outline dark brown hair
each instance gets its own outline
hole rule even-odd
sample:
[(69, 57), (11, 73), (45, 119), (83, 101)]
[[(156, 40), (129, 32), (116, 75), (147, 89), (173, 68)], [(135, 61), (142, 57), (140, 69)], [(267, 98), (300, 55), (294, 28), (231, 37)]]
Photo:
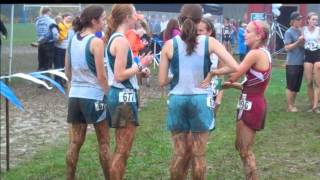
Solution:
[(80, 16), (81, 17), (75, 18), (74, 23), (74, 28), (75, 32), (81, 31), (83, 28), (92, 26), (91, 20), (95, 19), (97, 20), (100, 18), (104, 11), (103, 7), (99, 5), (89, 5), (83, 10)]
[(108, 16), (107, 23), (108, 24), (107, 29), (105, 33), (104, 41), (107, 43), (112, 33), (114, 33), (120, 24), (122, 24), (126, 17), (132, 15), (133, 13), (133, 4), (114, 4), (111, 10), (111, 14)]
[(172, 38), (173, 37), (173, 33), (172, 35), (174, 29), (179, 29), (179, 24), (177, 20), (173, 18), (174, 19), (170, 19), (164, 32), (164, 39), (167, 40)]
[(182, 6), (178, 20), (182, 27), (181, 39), (187, 44), (187, 55), (191, 55), (194, 51), (197, 44), (197, 25), (200, 21), (202, 18), (202, 8), (200, 4), (186, 4)]

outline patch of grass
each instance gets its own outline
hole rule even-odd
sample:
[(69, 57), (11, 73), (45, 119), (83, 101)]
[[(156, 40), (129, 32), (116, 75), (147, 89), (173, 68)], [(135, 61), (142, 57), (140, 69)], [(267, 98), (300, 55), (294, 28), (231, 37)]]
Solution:
[[(253, 150), (256, 156), (260, 179), (280, 179), (311, 180), (320, 178), (320, 160), (319, 158), (320, 146), (319, 140), (320, 136), (320, 130), (319, 115), (304, 112), (294, 113), (288, 113), (285, 111), (286, 107), (285, 90), (285, 72), (283, 68), (274, 68), (271, 81), (266, 93), (266, 97), (268, 102), (268, 111), (266, 124), (264, 130), (257, 133), (255, 143)], [(161, 98), (150, 101), (144, 109), (139, 113), (140, 120), (140, 124), (127, 166), (125, 179), (132, 180), (139, 179), (143, 180), (156, 179), (169, 179), (169, 171), (172, 149), (172, 143), (170, 134), (166, 129), (166, 98)], [(235, 133), (235, 108), (240, 92), (236, 90), (226, 90), (216, 123), (216, 129), (210, 135), (206, 157), (208, 169), (208, 179), (244, 179), (242, 164), (238, 154), (234, 147)], [(66, 140), (63, 140), (53, 147), (49, 147), (34, 156), (31, 160), (20, 165), (1, 176), (4, 179), (65, 179), (65, 155), (67, 144)], [(77, 175), (78, 179), (102, 179), (103, 175), (99, 164), (97, 152), (97, 142), (94, 134), (88, 134), (86, 141), (81, 150), (77, 170)], [(297, 99), (297, 105), (301, 110), (306, 110), (308, 106), (308, 102), (306, 94), (305, 81)], [(111, 142), (112, 150), (114, 147), (114, 130), (111, 130)]]
[[(28, 45), (28, 47), (30, 43), (35, 41), (37, 40), (36, 35), (35, 23), (14, 23), (13, 26), (13, 46), (24, 45)], [(11, 25), (9, 24), (5, 24), (6, 27), (8, 31), (8, 35), (7, 40), (3, 40), (2, 43), (3, 46), (9, 46), (10, 42), (10, 35), (11, 29), (10, 31)]]

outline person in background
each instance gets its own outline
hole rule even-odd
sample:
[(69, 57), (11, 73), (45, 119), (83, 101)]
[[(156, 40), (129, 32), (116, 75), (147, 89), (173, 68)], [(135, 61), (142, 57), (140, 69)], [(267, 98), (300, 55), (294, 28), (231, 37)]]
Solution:
[[(210, 36), (214, 38), (216, 38), (216, 34), (214, 26), (209, 18), (202, 18), (200, 22), (197, 27), (197, 31), (198, 35), (205, 35)], [(213, 97), (214, 101), (213, 108), (215, 117), (217, 115), (217, 111), (221, 103), (223, 95), (223, 90), (218, 89), (213, 89)], [(211, 71), (214, 69), (220, 68), (223, 66), (223, 62), (221, 61), (219, 61), (218, 57), (215, 53), (211, 53), (210, 56), (211, 65), (210, 70)], [(222, 75), (220, 76), (215, 76), (211, 81), (211, 86), (214, 88), (218, 77), (219, 78), (222, 80), (225, 77)]]
[[(65, 62), (64, 64), (65, 60), (66, 49), (68, 45), (68, 32), (69, 30), (72, 26), (72, 15), (69, 13), (63, 13), (61, 17), (62, 19), (60, 23), (56, 23), (58, 24), (59, 32), (59, 38), (57, 42), (55, 43), (54, 56), (54, 60), (53, 65), (54, 63), (54, 69), (64, 68)], [(62, 78), (58, 76), (55, 76), (55, 81), (56, 81), (63, 86), (64, 84), (64, 82)]]
[(223, 34), (222, 39), (223, 43), (228, 52), (232, 54), (232, 50), (231, 39), (232, 28), (230, 22), (229, 23), (229, 18), (225, 18), (224, 21), (224, 23), (222, 31), (222, 36)]
[(77, 16), (73, 22), (76, 34), (72, 38), (68, 46), (67, 53), (65, 60), (65, 73), (69, 80), (69, 85), (68, 112), (67, 121), (69, 125), (69, 140), (68, 149), (66, 155), (66, 175), (68, 180), (73, 180), (75, 177), (76, 169), (80, 150), (85, 140), (88, 125), (93, 124), (99, 146), (99, 158), (105, 179), (110, 179), (109, 175), (110, 161), (111, 157), (109, 153), (109, 130), (107, 118), (106, 95), (108, 91), (108, 84), (107, 75), (104, 66), (104, 42), (95, 36), (95, 32), (100, 31), (103, 29), (106, 23), (106, 13), (103, 7), (98, 5), (88, 5), (82, 12), (79, 18)]
[(286, 86), (287, 108), (287, 112), (298, 112), (295, 102), (296, 96), (300, 89), (302, 81), (304, 66), (303, 68), (304, 58), (304, 39), (301, 30), (302, 21), (303, 17), (296, 11), (291, 13), (290, 18), (290, 28), (285, 32), (284, 37), (285, 50), (287, 51), (286, 64)]
[(110, 115), (110, 119), (109, 123), (110, 127), (115, 128), (115, 150), (112, 156), (110, 171), (110, 180), (118, 180), (123, 179), (127, 163), (134, 140), (138, 124), (139, 126), (138, 116), (138, 112), (137, 91), (139, 87), (136, 76), (137, 73), (142, 72), (150, 75), (150, 70), (147, 68), (152, 62), (153, 57), (149, 54), (142, 56), (139, 61), (134, 57), (131, 48), (130, 43), (124, 34), (130, 29), (134, 29), (137, 21), (143, 19), (143, 15), (137, 13), (133, 4), (114, 4), (112, 7), (111, 12), (108, 18), (108, 24), (105, 39), (107, 43), (105, 50), (105, 58), (107, 66), (108, 77), (108, 81), (110, 89), (107, 96), (108, 114)]
[(172, 20), (171, 18), (167, 24), (167, 26), (163, 33), (163, 41), (165, 42), (170, 39), (171, 39), (177, 35), (180, 35), (181, 33), (179, 26), (179, 24), (177, 20), (173, 18)]
[(143, 27), (141, 21), (143, 20), (138, 20), (136, 23), (134, 28), (128, 30), (125, 34), (125, 36), (128, 40), (130, 44), (134, 56), (138, 56), (140, 51), (149, 43), (146, 41), (142, 41), (141, 38), (145, 33), (146, 35), (146, 31)]
[(7, 30), (4, 24), (0, 18), (0, 34), (1, 32), (0, 37), (0, 60), (1, 58), (2, 53), (1, 55), (2, 50), (1, 52), (2, 45), (2, 41), (1, 43), (2, 39), (7, 39)]
[[(214, 128), (214, 115), (211, 104), (206, 102), (211, 102), (211, 92), (208, 88), (204, 89), (200, 88), (200, 84), (210, 71), (210, 54), (215, 53), (228, 66), (230, 66), (229, 73), (238, 70), (239, 66), (232, 56), (226, 50), (216, 39), (203, 35), (197, 35), (197, 26), (200, 22), (202, 17), (202, 8), (200, 4), (184, 4), (181, 9), (178, 19), (181, 26), (181, 33), (165, 43), (162, 49), (158, 75), (159, 79), (159, 85), (164, 86), (170, 83), (170, 90), (168, 100), (167, 127), (170, 132), (173, 143), (173, 150), (170, 171), (170, 178), (175, 180), (186, 179), (190, 163), (192, 168), (192, 179), (206, 179), (206, 159), (205, 161), (206, 148), (209, 136), (209, 132)], [(169, 66), (172, 73), (172, 78), (168, 78)]]
[[(320, 114), (320, 110), (318, 108), (318, 102), (320, 91), (320, 28), (318, 25), (319, 17), (317, 16), (319, 15), (314, 12), (309, 12), (307, 18), (307, 26), (303, 28), (303, 35), (305, 42), (304, 46), (305, 50), (304, 73), (305, 78), (307, 82), (307, 90), (309, 98), (311, 104), (311, 108), (307, 111), (309, 112), (313, 112), (319, 114)], [(314, 86), (315, 83), (315, 88)]]
[(43, 6), (40, 10), (40, 15), (36, 20), (35, 27), (36, 25), (36, 32), (38, 40), (38, 70), (41, 71), (51, 69), (54, 58), (54, 43), (58, 40), (59, 36), (59, 31), (56, 24), (54, 19), (50, 17), (51, 15), (51, 8)]
[(246, 55), (247, 53), (247, 47), (245, 43), (245, 35), (244, 37), (245, 31), (247, 24), (242, 22), (241, 25), (240, 29), (239, 27), (238, 38), (238, 44), (239, 58), (239, 62), (241, 63)]

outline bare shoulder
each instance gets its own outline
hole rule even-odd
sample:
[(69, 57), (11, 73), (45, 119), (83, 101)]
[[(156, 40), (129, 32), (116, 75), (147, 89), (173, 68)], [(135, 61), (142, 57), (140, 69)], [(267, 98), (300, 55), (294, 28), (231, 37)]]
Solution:
[(166, 54), (170, 59), (173, 55), (173, 40), (171, 39), (167, 41), (166, 41), (162, 48), (161, 53)]
[(94, 37), (92, 40), (92, 44), (95, 45), (103, 45), (104, 44), (103, 40), (97, 37)]
[(115, 44), (117, 46), (123, 46), (124, 45), (129, 46), (130, 45), (128, 40), (124, 37), (122, 36), (118, 36), (120, 37), (115, 37), (114, 39), (114, 43), (112, 44)]

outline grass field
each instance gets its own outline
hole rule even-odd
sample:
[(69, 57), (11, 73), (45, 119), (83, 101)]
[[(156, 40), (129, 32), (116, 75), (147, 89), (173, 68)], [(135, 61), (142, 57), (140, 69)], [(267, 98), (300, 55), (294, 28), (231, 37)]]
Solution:
[[(307, 180), (320, 179), (320, 157), (319, 159), (320, 145), (319, 141), (320, 135), (320, 120), (319, 115), (304, 112), (294, 113), (289, 113), (285, 112), (284, 76), (284, 69), (274, 68), (271, 82), (266, 94), (268, 101), (268, 112), (265, 130), (257, 133), (254, 150), (261, 179), (286, 179)], [(132, 180), (169, 179), (169, 168), (171, 156), (171, 143), (170, 134), (166, 129), (166, 98), (151, 100), (140, 114), (140, 119), (141, 125), (138, 129), (136, 139), (128, 163), (125, 179)], [(239, 157), (234, 148), (235, 130), (235, 112), (236, 100), (240, 93), (235, 90), (226, 90), (224, 98), (218, 116), (216, 126), (216, 130), (211, 133), (208, 145), (208, 149), (206, 157), (208, 168), (208, 179), (243, 179), (242, 165)], [(66, 140), (63, 140), (52, 147), (47, 147), (33, 157), (29, 161), (22, 164), (1, 176), (4, 179), (65, 179), (65, 154), (67, 146)], [(77, 175), (78, 179), (101, 179), (103, 178), (97, 156), (97, 142), (94, 134), (89, 134), (81, 150), (80, 157), (78, 162)], [(301, 92), (298, 97), (297, 102), (298, 107), (304, 111), (308, 108), (308, 101), (306, 97), (306, 93), (305, 84), (303, 84)], [(112, 149), (114, 146), (113, 139), (111, 143)], [(110, 137), (114, 138), (113, 130)]]
[[(23, 23), (25, 24), (19, 23), (17, 23), (13, 25), (13, 44), (14, 46), (27, 45), (29, 46), (30, 43), (36, 41), (36, 37), (35, 24), (31, 23)], [(3, 40), (3, 46), (9, 46), (10, 40), (10, 28), (11, 28), (10, 24), (5, 24), (6, 28), (7, 28), (8, 34), (7, 40)]]

